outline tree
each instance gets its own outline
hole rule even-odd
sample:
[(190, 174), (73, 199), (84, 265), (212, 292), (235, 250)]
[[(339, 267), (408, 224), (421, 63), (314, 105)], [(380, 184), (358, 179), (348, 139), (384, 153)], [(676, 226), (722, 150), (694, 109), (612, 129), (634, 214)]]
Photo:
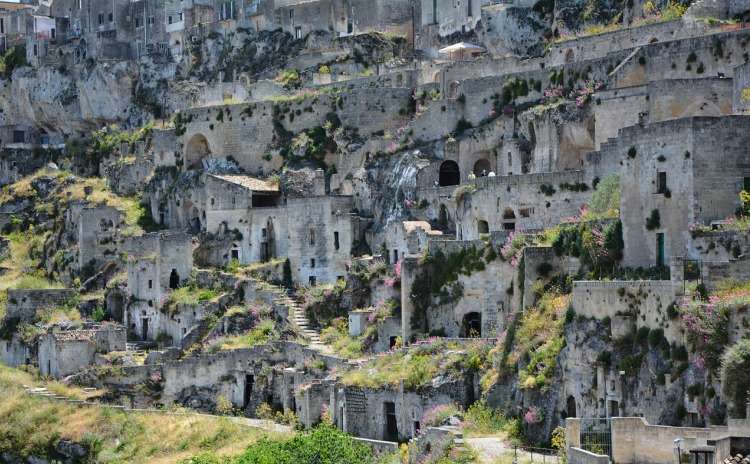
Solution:
[(745, 404), (748, 399), (747, 394), (750, 384), (750, 339), (743, 339), (731, 346), (725, 353), (723, 357), (721, 370), (722, 388), (725, 397), (734, 403), (734, 412), (737, 417), (745, 417)]

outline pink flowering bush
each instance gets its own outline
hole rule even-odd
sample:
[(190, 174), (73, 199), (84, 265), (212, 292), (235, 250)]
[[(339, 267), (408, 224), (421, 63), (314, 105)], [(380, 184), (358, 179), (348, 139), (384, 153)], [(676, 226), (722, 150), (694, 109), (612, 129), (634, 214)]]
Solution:
[(536, 406), (532, 406), (528, 408), (523, 417), (524, 423), (530, 425), (537, 424), (543, 420), (543, 414)]

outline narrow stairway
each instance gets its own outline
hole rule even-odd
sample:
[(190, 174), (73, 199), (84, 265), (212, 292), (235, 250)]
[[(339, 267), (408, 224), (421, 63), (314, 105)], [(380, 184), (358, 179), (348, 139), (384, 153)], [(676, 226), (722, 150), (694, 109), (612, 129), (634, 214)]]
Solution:
[(321, 351), (329, 351), (329, 348), (321, 342), (320, 336), (320, 332), (314, 328), (308, 319), (302, 306), (300, 299), (294, 294), (293, 290), (287, 290), (284, 294), (279, 297), (276, 302), (285, 306), (288, 308), (289, 320), (291, 324), (297, 328), (302, 337), (310, 341), (311, 348)]

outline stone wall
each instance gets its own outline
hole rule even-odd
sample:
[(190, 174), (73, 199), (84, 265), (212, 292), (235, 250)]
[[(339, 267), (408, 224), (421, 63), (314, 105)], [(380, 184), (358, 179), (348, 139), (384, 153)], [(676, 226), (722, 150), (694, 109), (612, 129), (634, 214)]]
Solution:
[(610, 318), (613, 337), (617, 338), (633, 332), (638, 328), (645, 327), (652, 329), (660, 328), (664, 330), (664, 335), (670, 343), (674, 342), (684, 346), (683, 336), (679, 320), (670, 320), (667, 310), (668, 306), (675, 303), (680, 286), (670, 281), (574, 281), (570, 305), (577, 315), (598, 319)]
[(69, 289), (39, 289), (25, 290), (7, 289), (8, 296), (5, 319), (10, 319), (17, 318), (19, 322), (34, 323), (37, 321), (37, 315), (39, 310), (50, 309), (65, 305), (75, 294), (75, 290)]
[[(203, 157), (216, 158), (232, 157), (242, 167), (250, 172), (266, 171), (279, 167), (279, 159), (268, 160), (262, 159), (272, 148), (276, 131), (273, 124), (277, 124), (293, 134), (324, 124), (326, 116), (333, 111), (337, 114), (343, 126), (356, 127), (363, 135), (382, 130), (392, 130), (404, 124), (409, 116), (403, 112), (410, 104), (411, 90), (406, 88), (382, 89), (368, 89), (358, 89), (342, 95), (322, 93), (278, 103), (268, 102), (189, 109), (182, 117), (189, 119), (183, 139), (183, 164), (187, 167), (196, 159)], [(244, 143), (249, 139), (254, 140), (253, 144)]]

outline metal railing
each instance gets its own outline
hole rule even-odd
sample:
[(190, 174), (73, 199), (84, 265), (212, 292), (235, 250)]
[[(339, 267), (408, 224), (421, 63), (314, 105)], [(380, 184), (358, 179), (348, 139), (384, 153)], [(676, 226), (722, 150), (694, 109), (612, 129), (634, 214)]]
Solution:
[(580, 432), (580, 448), (587, 451), (597, 454), (612, 457), (611, 430), (611, 418), (582, 418)]
[(548, 464), (563, 464), (565, 460), (558, 450), (553, 449), (525, 446), (513, 446), (512, 464), (527, 464), (531, 463)]

